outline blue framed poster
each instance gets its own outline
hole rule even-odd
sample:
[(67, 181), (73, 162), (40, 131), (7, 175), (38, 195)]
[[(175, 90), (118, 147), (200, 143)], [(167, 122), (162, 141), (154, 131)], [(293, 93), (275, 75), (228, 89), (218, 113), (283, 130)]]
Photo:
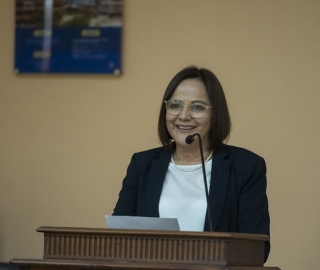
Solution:
[(123, 4), (122, 0), (16, 0), (15, 46), (15, 69), (17, 73), (64, 73), (109, 74), (121, 75), (121, 52), (122, 30), (123, 21), (122, 16)]

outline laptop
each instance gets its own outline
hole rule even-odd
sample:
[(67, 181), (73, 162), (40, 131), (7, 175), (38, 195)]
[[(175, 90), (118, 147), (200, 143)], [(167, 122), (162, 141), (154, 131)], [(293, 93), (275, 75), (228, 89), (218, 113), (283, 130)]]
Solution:
[(166, 218), (150, 217), (128, 216), (119, 216), (105, 215), (106, 225), (107, 223), (107, 228), (118, 229), (123, 229), (146, 230), (163, 230), (180, 231), (178, 220), (175, 218)]

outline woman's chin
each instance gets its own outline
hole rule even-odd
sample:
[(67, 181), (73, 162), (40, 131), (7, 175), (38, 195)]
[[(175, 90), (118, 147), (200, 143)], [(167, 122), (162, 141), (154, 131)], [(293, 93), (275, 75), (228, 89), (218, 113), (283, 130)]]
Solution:
[(179, 138), (178, 138), (175, 140), (177, 147), (184, 147), (188, 146), (188, 145), (185, 140), (187, 139), (185, 138), (189, 135), (190, 135), (192, 134), (187, 134), (185, 135), (180, 135)]

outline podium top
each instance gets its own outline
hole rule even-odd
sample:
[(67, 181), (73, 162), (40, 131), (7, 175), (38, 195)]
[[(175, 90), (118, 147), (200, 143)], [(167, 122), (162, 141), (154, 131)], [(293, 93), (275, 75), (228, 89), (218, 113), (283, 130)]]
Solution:
[(110, 235), (117, 236), (115, 235), (130, 236), (156, 236), (161, 237), (161, 236), (173, 238), (182, 236), (185, 238), (196, 238), (201, 239), (205, 238), (208, 239), (213, 238), (217, 240), (221, 239), (222, 240), (232, 239), (237, 240), (263, 241), (269, 241), (269, 236), (261, 234), (254, 234), (230, 232), (200, 232), (178, 231), (149, 230), (110, 229), (102, 228), (94, 228), (72, 227), (62, 227), (46, 226), (42, 226), (37, 228), (37, 232), (47, 233), (52, 234), (75, 234), (106, 235)]

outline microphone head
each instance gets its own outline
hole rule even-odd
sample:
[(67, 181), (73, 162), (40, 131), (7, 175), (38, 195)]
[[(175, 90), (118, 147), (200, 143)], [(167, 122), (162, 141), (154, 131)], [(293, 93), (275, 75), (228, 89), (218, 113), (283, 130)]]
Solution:
[(186, 137), (185, 141), (187, 144), (191, 144), (194, 140), (194, 135), (190, 135)]

